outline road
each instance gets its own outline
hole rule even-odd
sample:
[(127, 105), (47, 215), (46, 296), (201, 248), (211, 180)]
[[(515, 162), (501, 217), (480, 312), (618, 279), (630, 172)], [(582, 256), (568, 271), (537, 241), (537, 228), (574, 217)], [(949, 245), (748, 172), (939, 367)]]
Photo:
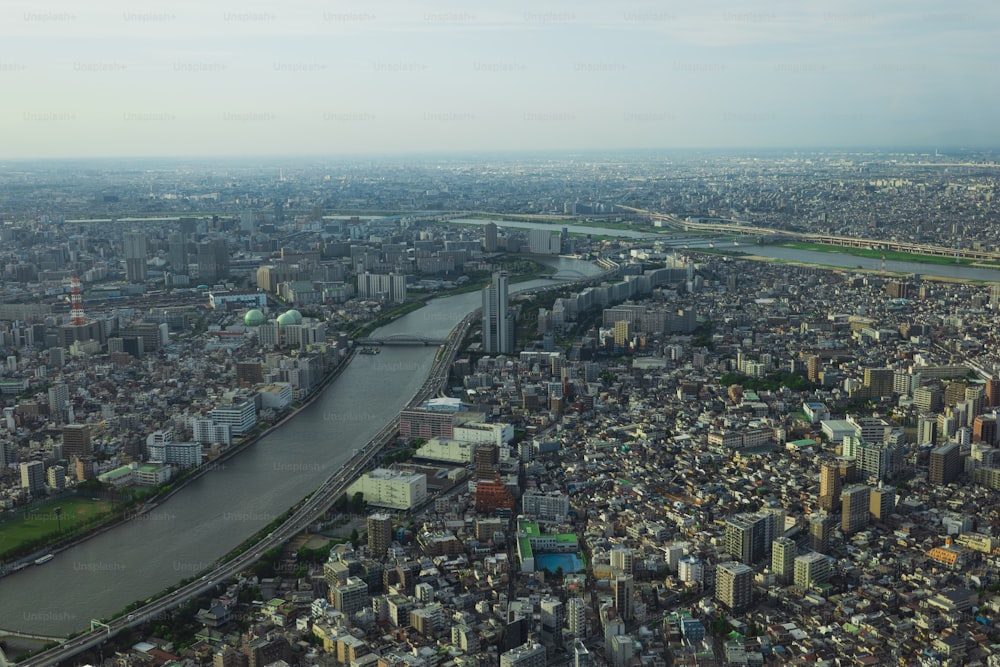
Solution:
[(666, 223), (672, 227), (689, 231), (704, 231), (717, 233), (781, 237), (792, 240), (843, 247), (849, 247), (944, 257), (959, 257), (964, 259), (1000, 262), (1000, 253), (969, 248), (951, 247), (902, 241), (835, 236), (827, 234), (796, 232), (741, 224), (737, 221), (697, 222), (682, 220), (673, 215), (656, 213), (641, 209), (623, 207), (632, 212)]
[[(285, 522), (248, 550), (228, 561), (218, 564), (212, 571), (168, 594), (137, 609), (131, 613), (98, 626), (57, 646), (17, 663), (18, 667), (42, 667), (66, 660), (81, 652), (99, 645), (127, 628), (138, 626), (155, 619), (247, 569), (255, 563), (265, 551), (278, 547), (305, 529), (323, 515), (375, 458), (381, 449), (397, 436), (399, 423), (397, 417), (389, 423), (319, 488), (296, 508)], [(481, 310), (477, 309), (465, 317), (449, 334), (443, 347), (444, 352), (437, 357), (426, 380), (407, 405), (407, 409), (418, 406), (426, 400), (440, 394), (448, 378), (451, 367), (464, 339), (473, 325), (481, 316)], [(535, 290), (539, 292), (557, 288), (564, 288), (571, 283), (563, 283), (557, 286)]]

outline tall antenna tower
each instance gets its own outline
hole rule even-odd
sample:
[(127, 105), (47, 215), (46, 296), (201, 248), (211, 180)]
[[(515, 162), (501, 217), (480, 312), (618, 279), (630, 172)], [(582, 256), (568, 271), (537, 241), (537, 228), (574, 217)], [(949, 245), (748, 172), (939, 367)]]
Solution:
[(83, 306), (81, 283), (75, 272), (71, 281), (71, 291), (70, 295), (71, 307), (71, 325), (78, 326), (86, 324)]

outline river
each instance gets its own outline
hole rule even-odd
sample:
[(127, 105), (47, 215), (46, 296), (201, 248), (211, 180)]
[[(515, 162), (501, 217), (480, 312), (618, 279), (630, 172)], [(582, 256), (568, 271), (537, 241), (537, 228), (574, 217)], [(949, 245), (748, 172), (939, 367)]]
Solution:
[[(660, 241), (678, 249), (698, 250), (713, 246), (721, 250), (728, 250), (785, 261), (844, 268), (862, 268), (866, 270), (880, 270), (882, 262), (880, 258), (859, 257), (839, 252), (822, 252), (767, 245), (757, 245), (745, 237), (738, 238), (736, 247), (732, 236), (721, 237), (694, 236), (689, 233), (667, 232), (662, 233), (588, 226), (499, 220), (495, 222), (500, 228), (561, 230), (565, 225), (570, 233), (582, 233), (633, 240)], [(993, 269), (946, 263), (926, 263), (886, 260), (886, 270), (894, 273), (917, 274), (928, 278), (937, 277), (971, 281), (1000, 282), (1000, 269)], [(485, 225), (487, 219), (454, 219), (455, 223)]]
[[(398, 413), (427, 378), (437, 346), (387, 346), (379, 355), (358, 355), (317, 400), (278, 429), (191, 484), (139, 520), (130, 521), (57, 554), (52, 561), (0, 579), (0, 628), (60, 637), (89, 627), (91, 619), (110, 616), (135, 600), (144, 599), (205, 569), (315, 489)], [(467, 314), (482, 304), (479, 291), (432, 300), (428, 305), (379, 329), (376, 335), (407, 333), (442, 339)], [(593, 275), (601, 271), (591, 263), (566, 258), (544, 259), (566, 276)], [(511, 285), (511, 292), (554, 284), (553, 280), (537, 280)]]

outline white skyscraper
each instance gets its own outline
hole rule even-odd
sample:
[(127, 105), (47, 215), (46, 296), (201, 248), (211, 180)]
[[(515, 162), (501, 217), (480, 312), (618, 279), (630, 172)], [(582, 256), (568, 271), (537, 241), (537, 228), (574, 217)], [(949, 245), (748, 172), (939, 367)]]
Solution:
[(493, 273), (492, 282), (483, 289), (482, 324), (482, 337), (483, 349), (489, 354), (509, 354), (513, 352), (514, 344), (514, 321), (508, 305), (508, 278), (506, 272)]

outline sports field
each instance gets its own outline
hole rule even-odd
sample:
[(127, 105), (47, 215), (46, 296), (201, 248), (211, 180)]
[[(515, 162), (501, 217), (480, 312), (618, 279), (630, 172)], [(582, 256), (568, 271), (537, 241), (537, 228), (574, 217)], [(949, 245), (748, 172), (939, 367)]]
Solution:
[[(112, 509), (112, 502), (81, 497), (72, 497), (35, 505), (27, 509), (20, 509), (14, 513), (6, 513), (8, 518), (0, 523), (0, 560), (4, 559), (5, 555), (25, 544), (45, 539), (54, 539), (61, 528), (61, 534), (67, 534), (80, 528), (89, 521), (110, 513)], [(55, 508), (61, 508), (61, 514), (57, 516)]]

